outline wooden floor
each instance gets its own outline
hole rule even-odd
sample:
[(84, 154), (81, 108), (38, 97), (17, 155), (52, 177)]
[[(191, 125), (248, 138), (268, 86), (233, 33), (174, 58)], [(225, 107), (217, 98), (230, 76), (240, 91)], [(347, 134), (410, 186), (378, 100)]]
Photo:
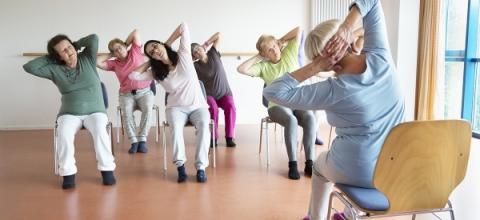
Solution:
[[(237, 148), (226, 148), (224, 139), (220, 139), (217, 151), (217, 168), (210, 166), (207, 170), (208, 182), (203, 184), (197, 183), (195, 179), (193, 138), (194, 134), (191, 128), (185, 129), (188, 162), (186, 166), (189, 178), (187, 183), (180, 184), (176, 182), (176, 169), (171, 162), (171, 150), (166, 151), (169, 159), (167, 173), (162, 170), (163, 159), (160, 143), (156, 145), (153, 134), (149, 138), (149, 154), (127, 154), (128, 147), (127, 138), (122, 138), (120, 144), (115, 144), (117, 186), (102, 186), (99, 172), (96, 168), (91, 139), (87, 131), (80, 131), (76, 139), (76, 156), (78, 169), (76, 189), (63, 191), (60, 186), (62, 179), (53, 174), (52, 137), (52, 130), (16, 131), (0, 131), (0, 219), (12, 220), (17, 219), (66, 219), (71, 220), (82, 219), (135, 219), (139, 220), (148, 219), (300, 219), (306, 214), (310, 190), (310, 179), (303, 177), (297, 181), (287, 179), (287, 156), (278, 131), (276, 139), (272, 128), (270, 133), (271, 155), (272, 159), (271, 166), (267, 169), (264, 151), (260, 157), (258, 153), (259, 126), (241, 125), (237, 127)], [(480, 142), (474, 139), (466, 179), (451, 196), (458, 219), (477, 219), (476, 212), (480, 206), (480, 194), (478, 189), (480, 177)], [(305, 160), (302, 151), (299, 155), (300, 168), (303, 170)], [(431, 215), (422, 215), (416, 219), (438, 219)], [(327, 128), (322, 128), (322, 136), (327, 137)], [(317, 147), (317, 153), (327, 148)]]

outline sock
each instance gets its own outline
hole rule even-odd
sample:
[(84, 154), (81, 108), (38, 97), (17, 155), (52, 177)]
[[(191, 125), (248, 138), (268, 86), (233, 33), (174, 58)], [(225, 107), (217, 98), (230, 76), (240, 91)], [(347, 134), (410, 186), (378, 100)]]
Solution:
[(62, 188), (65, 189), (70, 189), (75, 187), (75, 174), (71, 175), (65, 176), (63, 176), (63, 181)]
[(203, 183), (207, 181), (207, 177), (204, 170), (197, 170), (197, 182)]
[(102, 178), (103, 184), (104, 185), (112, 185), (116, 184), (116, 180), (114, 176), (113, 171), (101, 171)]
[(138, 143), (138, 150), (137, 152), (143, 153), (147, 153), (148, 151), (148, 146), (147, 148), (146, 143), (145, 141), (141, 141), (139, 142)]
[(297, 161), (290, 161), (288, 164), (289, 167), (288, 176), (289, 179), (297, 180), (300, 179), (300, 175), (297, 168)]
[(187, 176), (184, 165), (183, 165), (179, 167), (177, 167), (178, 175), (177, 183), (181, 183), (186, 181), (188, 176)]
[(334, 215), (332, 217), (333, 220), (348, 220), (348, 218), (343, 214), (345, 213), (334, 213)]
[(226, 137), (226, 146), (229, 147), (235, 147), (236, 145), (236, 144), (233, 140), (233, 138)]
[(304, 170), (305, 176), (311, 177), (312, 175), (313, 162), (312, 160), (308, 160), (305, 162), (305, 166)]
[(132, 142), (131, 147), (128, 151), (128, 153), (132, 154), (137, 152), (138, 148), (138, 142), (134, 142), (136, 143), (133, 143)]

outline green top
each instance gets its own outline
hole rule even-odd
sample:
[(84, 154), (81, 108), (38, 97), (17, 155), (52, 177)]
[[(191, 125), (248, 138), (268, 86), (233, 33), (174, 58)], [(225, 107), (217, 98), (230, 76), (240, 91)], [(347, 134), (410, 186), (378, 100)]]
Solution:
[[(260, 77), (264, 80), (267, 86), (271, 84), (274, 80), (280, 77), (286, 73), (290, 73), (299, 68), (298, 63), (298, 53), (299, 45), (298, 40), (295, 38), (288, 42), (287, 46), (281, 51), (281, 60), (277, 63), (273, 63), (269, 61), (265, 61), (257, 63), (253, 65), (249, 68), (249, 72), (255, 76)], [(276, 104), (269, 102), (268, 108), (275, 106)]]
[(61, 107), (57, 117), (67, 114), (76, 115), (88, 115), (97, 112), (107, 112), (104, 105), (100, 79), (96, 69), (96, 57), (98, 49), (98, 35), (92, 34), (73, 43), (75, 48), (79, 49), (85, 47), (83, 51), (78, 54), (76, 69), (70, 69), (65, 65), (59, 64), (54, 62), (46, 56), (43, 56), (30, 61), (23, 66), (25, 71), (33, 75), (51, 80), (57, 87), (62, 95), (61, 102)]

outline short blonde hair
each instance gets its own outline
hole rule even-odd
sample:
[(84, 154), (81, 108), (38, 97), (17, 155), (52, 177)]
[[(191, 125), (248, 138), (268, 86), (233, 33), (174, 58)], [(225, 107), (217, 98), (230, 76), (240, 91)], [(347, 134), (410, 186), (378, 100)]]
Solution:
[(115, 45), (113, 44), (120, 44), (126, 47), (127, 46), (125, 42), (124, 41), (119, 39), (120, 38), (114, 38), (116, 39), (112, 39), (108, 44), (108, 48), (111, 53), (113, 53), (113, 48), (111, 48)]
[(257, 50), (261, 53), (262, 51), (263, 45), (267, 42), (274, 40), (275, 42), (276, 38), (274, 36), (270, 35), (262, 35), (262, 37), (261, 35), (257, 41), (256, 46)]
[(316, 26), (308, 35), (305, 41), (305, 53), (308, 59), (312, 60), (316, 57), (321, 54), (321, 52), (324, 48), (329, 39), (336, 33), (341, 23), (338, 19), (331, 19), (333, 20), (328, 20), (321, 23)]

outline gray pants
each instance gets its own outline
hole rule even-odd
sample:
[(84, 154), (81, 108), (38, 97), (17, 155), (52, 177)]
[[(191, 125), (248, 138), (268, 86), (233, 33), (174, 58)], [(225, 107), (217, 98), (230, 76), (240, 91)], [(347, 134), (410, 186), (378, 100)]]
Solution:
[(166, 118), (171, 130), (173, 150), (173, 161), (177, 167), (183, 166), (186, 161), (186, 157), (183, 130), (187, 122), (191, 122), (194, 126), (196, 130), (196, 143), (195, 166), (197, 170), (204, 170), (209, 164), (208, 155), (210, 134), (209, 127), (210, 115), (207, 108), (201, 108), (190, 111), (186, 111), (175, 108), (168, 108), (166, 111)]
[[(152, 114), (152, 109), (154, 101), (154, 96), (152, 92), (149, 87), (143, 89), (137, 90), (135, 95), (131, 93), (120, 93), (119, 100), (120, 106), (122, 113), (122, 118), (125, 130), (131, 143), (135, 143), (141, 141), (146, 142), (148, 133), (150, 128), (150, 118)], [(139, 127), (138, 134), (136, 132), (136, 125), (134, 116), (133, 112), (136, 110), (140, 110), (142, 112), (141, 119)]]
[(316, 125), (315, 116), (312, 111), (294, 110), (281, 106), (273, 106), (268, 109), (268, 113), (271, 120), (283, 126), (285, 130), (284, 135), (287, 152), (289, 161), (297, 161), (296, 151), (298, 131), (297, 130), (299, 124), (303, 129), (303, 143), (305, 150), (305, 158), (308, 160), (314, 160), (315, 156), (315, 146), (314, 144), (316, 136)]

